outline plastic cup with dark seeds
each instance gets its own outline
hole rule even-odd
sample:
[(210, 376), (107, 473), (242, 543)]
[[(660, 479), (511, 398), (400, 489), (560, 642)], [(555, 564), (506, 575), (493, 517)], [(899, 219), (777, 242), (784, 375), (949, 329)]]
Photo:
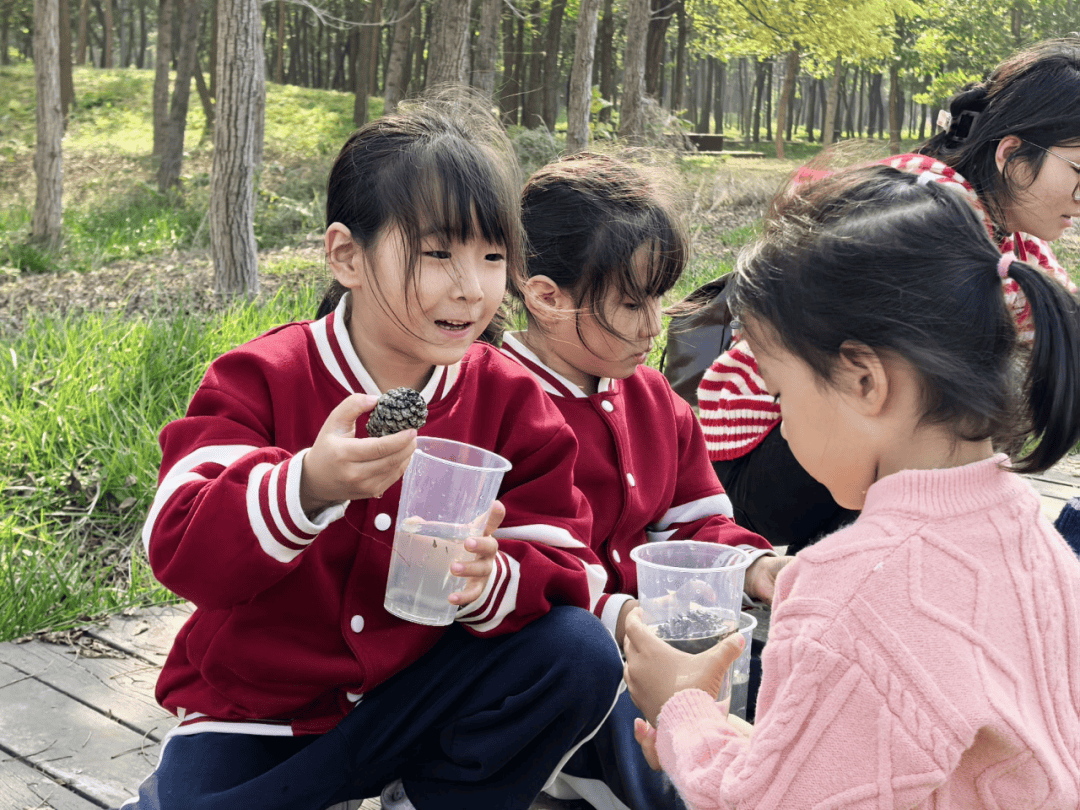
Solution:
[(711, 648), (728, 636), (737, 631), (738, 625), (736, 620), (721, 613), (692, 607), (686, 612), (654, 626), (657, 636), (675, 648), (685, 652), (696, 654)]
[(389, 435), (411, 428), (419, 429), (426, 423), (427, 413), (427, 406), (422, 396), (412, 388), (402, 387), (389, 390), (380, 396), (367, 422), (367, 431), (369, 436), (375, 438)]

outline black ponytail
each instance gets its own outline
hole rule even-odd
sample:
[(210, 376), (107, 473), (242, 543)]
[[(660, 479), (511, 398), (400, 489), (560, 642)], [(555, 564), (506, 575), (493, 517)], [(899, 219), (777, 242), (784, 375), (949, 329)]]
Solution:
[(1049, 468), (1080, 442), (1080, 301), (1048, 275), (1026, 263), (1013, 261), (1007, 273), (1019, 286), (1030, 306), (1035, 335), (1029, 354), (1025, 390), (1031, 437), (1038, 442), (1027, 454), (1014, 461), (1014, 468), (1019, 472), (1040, 472)]

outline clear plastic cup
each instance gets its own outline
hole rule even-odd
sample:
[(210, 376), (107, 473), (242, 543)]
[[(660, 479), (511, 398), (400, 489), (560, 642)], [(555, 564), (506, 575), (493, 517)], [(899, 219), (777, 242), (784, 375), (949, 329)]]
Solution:
[[(677, 649), (696, 654), (708, 649), (739, 629), (745, 571), (750, 561), (749, 554), (732, 547), (697, 541), (660, 541), (635, 547), (630, 554), (636, 564), (639, 601), (647, 624), (662, 638)], [(718, 700), (727, 701), (730, 695), (730, 671), (722, 686)]]
[(748, 706), (748, 702), (752, 635), (757, 625), (757, 618), (748, 612), (742, 612), (740, 622), (739, 629), (744, 641), (744, 648), (738, 659), (733, 664), (731, 674), (731, 699), (729, 712), (736, 715), (745, 720)]
[(398, 510), (384, 606), (389, 613), (412, 622), (428, 625), (446, 625), (452, 622), (459, 607), (447, 601), (450, 594), (463, 588), (465, 580), (449, 573), (452, 561), (472, 559), (472, 554), (464, 549), (463, 543), (469, 536), (481, 536), (505, 472), (511, 468), (510, 462), (495, 453), (464, 443), (432, 437), (418, 437), (416, 450), (404, 475)]

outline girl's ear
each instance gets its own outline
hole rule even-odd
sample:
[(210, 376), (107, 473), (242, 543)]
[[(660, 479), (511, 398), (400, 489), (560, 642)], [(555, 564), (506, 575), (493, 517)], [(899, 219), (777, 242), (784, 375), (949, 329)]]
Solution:
[(335, 279), (343, 286), (349, 289), (359, 287), (363, 279), (366, 266), (366, 255), (362, 247), (353, 240), (350, 230), (339, 222), (334, 222), (328, 228), (324, 238), (327, 260)]
[(878, 352), (864, 344), (848, 340), (840, 346), (838, 365), (834, 379), (837, 387), (855, 410), (866, 416), (875, 416), (883, 411), (889, 395), (890, 381), (888, 369)]
[(1014, 135), (1008, 135), (999, 141), (995, 154), (995, 160), (998, 171), (1001, 172), (1008, 158), (1021, 144), (1021, 139)]
[(554, 317), (564, 316), (568, 311), (574, 309), (574, 303), (571, 297), (549, 277), (544, 275), (530, 276), (524, 286), (524, 300), (526, 308), (532, 316), (544, 321)]

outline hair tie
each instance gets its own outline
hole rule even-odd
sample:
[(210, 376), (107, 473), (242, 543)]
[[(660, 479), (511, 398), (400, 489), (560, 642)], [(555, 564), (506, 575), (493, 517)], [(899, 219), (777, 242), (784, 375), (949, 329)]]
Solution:
[(1001, 255), (997, 265), (997, 273), (1000, 278), (1005, 279), (1008, 277), (1009, 270), (1011, 265), (1016, 259), (1016, 254), (1010, 251)]
[(936, 180), (936, 175), (930, 171), (920, 172), (917, 181), (917, 185), (922, 186), (928, 185)]

